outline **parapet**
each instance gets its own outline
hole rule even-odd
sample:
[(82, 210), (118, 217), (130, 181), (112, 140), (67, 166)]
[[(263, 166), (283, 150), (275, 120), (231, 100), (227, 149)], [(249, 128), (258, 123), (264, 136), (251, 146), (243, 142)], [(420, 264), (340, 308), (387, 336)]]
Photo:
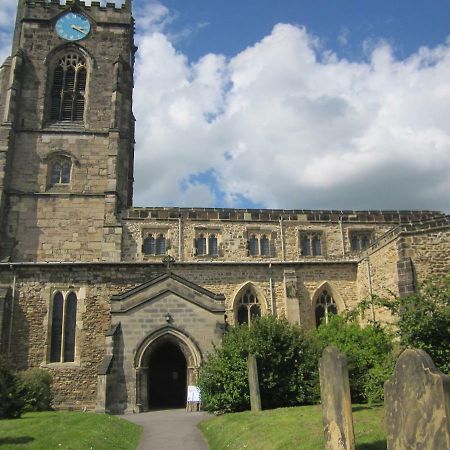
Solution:
[(396, 210), (388, 211), (370, 210), (366, 211), (344, 210), (319, 210), (297, 209), (293, 210), (277, 209), (244, 209), (210, 208), (144, 207), (146, 208), (133, 207), (125, 211), (124, 219), (160, 219), (164, 220), (171, 219), (211, 220), (268, 222), (277, 221), (281, 218), (285, 221), (314, 222), (378, 223), (395, 224), (403, 224), (445, 217), (444, 213), (437, 211), (424, 211)]
[(93, 8), (96, 9), (115, 9), (131, 11), (131, 0), (119, 0), (115, 1), (95, 0), (24, 0), (26, 5), (31, 7), (36, 6), (57, 6), (63, 8), (73, 5), (77, 4), (88, 10)]

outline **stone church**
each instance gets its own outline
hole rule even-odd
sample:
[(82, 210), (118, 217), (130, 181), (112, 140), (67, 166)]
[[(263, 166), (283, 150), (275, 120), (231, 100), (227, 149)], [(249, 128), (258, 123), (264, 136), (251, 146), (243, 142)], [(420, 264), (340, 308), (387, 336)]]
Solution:
[[(195, 384), (198, 370), (213, 345), (219, 344), (228, 325), (248, 324), (258, 316), (272, 314), (309, 329), (375, 295), (412, 293), (425, 277), (448, 273), (450, 264), (450, 218), (439, 211), (260, 210), (197, 208), (132, 207), (134, 140), (135, 120), (132, 111), (133, 71), (136, 49), (130, 0), (119, 7), (72, 0), (61, 6), (59, 0), (19, 0), (12, 52), (0, 68), (0, 351), (12, 357), (18, 369), (41, 367), (52, 373), (55, 407), (114, 412), (140, 412), (153, 408), (185, 405), (187, 384)], [(368, 320), (392, 320), (384, 311), (371, 308)]]

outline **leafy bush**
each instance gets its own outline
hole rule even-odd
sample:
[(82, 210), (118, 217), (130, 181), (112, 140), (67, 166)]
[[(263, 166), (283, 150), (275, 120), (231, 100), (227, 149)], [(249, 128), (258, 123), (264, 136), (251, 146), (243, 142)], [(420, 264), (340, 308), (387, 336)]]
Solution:
[(318, 349), (299, 327), (290, 324), (285, 320), (267, 316), (254, 322), (251, 327), (245, 326), (233, 327), (224, 337), (220, 348), (216, 348), (208, 357), (200, 372), (199, 381), (204, 405), (207, 410), (217, 412), (233, 412), (249, 409), (250, 404), (247, 374), (247, 356), (253, 353), (257, 358), (261, 400), (264, 409), (312, 403), (318, 399)]
[(51, 409), (52, 394), (51, 393), (50, 386), (52, 381), (52, 377), (47, 371), (37, 368), (33, 368), (22, 372), (18, 374), (18, 381), (21, 392), (23, 392), (23, 397), (25, 404), (25, 411), (45, 411)]
[(10, 365), (8, 360), (0, 355), (0, 419), (9, 418), (17, 418), (21, 416), (24, 408), (23, 394), (20, 390), (17, 380), (17, 378)]
[(437, 367), (444, 372), (450, 374), (450, 275), (439, 279), (431, 279), (424, 283), (418, 294), (396, 299), (391, 306), (399, 316), (398, 327), (400, 339), (402, 347), (412, 347), (425, 350), (430, 355)]
[(354, 320), (339, 316), (335, 316), (330, 319), (328, 324), (322, 324), (316, 332), (321, 350), (330, 345), (338, 347), (347, 357), (348, 361), (349, 375), (351, 395), (354, 402), (378, 401), (382, 399), (383, 385), (392, 372), (388, 372), (392, 366), (393, 337), (389, 332), (377, 325), (362, 327)]

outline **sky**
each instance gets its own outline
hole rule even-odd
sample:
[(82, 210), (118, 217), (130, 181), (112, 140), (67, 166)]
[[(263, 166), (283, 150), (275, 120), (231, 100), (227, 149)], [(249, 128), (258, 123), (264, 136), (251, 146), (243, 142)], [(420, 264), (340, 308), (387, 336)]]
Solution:
[[(450, 2), (446, 0), (160, 0), (135, 0), (133, 6), (137, 24), (136, 42), (139, 47), (135, 71), (134, 111), (136, 118), (135, 189), (134, 206), (168, 206), (311, 209), (430, 209), (450, 211)], [(0, 57), (4, 58), (9, 51), (16, 0), (3, 0), (0, 15)]]

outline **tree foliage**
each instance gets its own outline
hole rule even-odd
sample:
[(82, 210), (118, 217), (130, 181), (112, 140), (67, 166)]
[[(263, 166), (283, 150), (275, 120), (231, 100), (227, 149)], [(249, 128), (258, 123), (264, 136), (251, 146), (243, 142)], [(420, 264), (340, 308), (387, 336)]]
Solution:
[(391, 299), (376, 299), (376, 303), (387, 308), (399, 318), (396, 324), (398, 328), (397, 332), (402, 348), (412, 347), (425, 350), (431, 357), (438, 368), (446, 373), (450, 373), (450, 275), (439, 278), (433, 278), (425, 282), (416, 294), (404, 297)]
[(13, 371), (9, 361), (0, 355), (0, 419), (11, 418), (19, 418), (24, 410), (24, 406), (23, 393), (20, 389), (18, 382), (17, 377)]
[(353, 402), (381, 401), (383, 397), (383, 384), (388, 377), (393, 366), (393, 335), (379, 325), (362, 327), (356, 320), (347, 317), (335, 316), (330, 319), (328, 324), (322, 324), (315, 333), (322, 351), (326, 346), (333, 345), (337, 347), (347, 356), (351, 394)]
[(249, 409), (250, 404), (247, 374), (247, 358), (250, 353), (256, 356), (258, 364), (258, 372), (262, 405), (266, 409), (312, 403), (318, 399), (318, 349), (298, 326), (292, 325), (285, 320), (268, 316), (255, 321), (250, 327), (244, 326), (232, 327), (224, 337), (220, 348), (215, 348), (201, 368), (199, 380), (204, 405), (207, 410), (217, 412), (233, 412)]

